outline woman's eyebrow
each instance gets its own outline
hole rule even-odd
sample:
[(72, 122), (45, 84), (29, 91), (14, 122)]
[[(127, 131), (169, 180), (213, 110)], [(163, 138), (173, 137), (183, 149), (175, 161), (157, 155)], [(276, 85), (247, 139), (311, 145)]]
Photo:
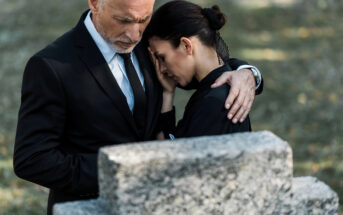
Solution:
[(164, 54), (161, 54), (157, 52), (154, 53), (154, 54), (156, 58), (163, 58), (164, 56)]
[(154, 55), (157, 59), (159, 56), (157, 52), (154, 52)]

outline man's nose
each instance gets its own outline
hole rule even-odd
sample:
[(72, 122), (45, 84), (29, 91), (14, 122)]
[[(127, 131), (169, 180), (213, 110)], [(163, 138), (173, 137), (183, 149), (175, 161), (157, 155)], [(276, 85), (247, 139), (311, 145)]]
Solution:
[(132, 42), (136, 42), (140, 40), (141, 38), (142, 32), (141, 34), (140, 27), (139, 23), (134, 23), (128, 28), (127, 33), (127, 35), (130, 39)]

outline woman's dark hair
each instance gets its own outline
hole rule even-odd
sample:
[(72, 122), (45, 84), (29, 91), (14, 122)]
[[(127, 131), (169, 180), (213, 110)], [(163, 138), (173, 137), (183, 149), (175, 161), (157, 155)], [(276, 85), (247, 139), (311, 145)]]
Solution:
[[(214, 6), (211, 8), (203, 8), (196, 4), (181, 0), (176, 0), (167, 3), (160, 7), (153, 15), (151, 20), (144, 33), (144, 39), (148, 40), (154, 36), (156, 36), (161, 39), (170, 41), (175, 48), (179, 46), (181, 37), (185, 37), (198, 36), (200, 40), (205, 45), (215, 48), (220, 58), (225, 61), (228, 60), (229, 56), (228, 49), (225, 43), (221, 38), (218, 31), (225, 25), (226, 21), (225, 17), (218, 6)], [(225, 51), (218, 51), (226, 49), (227, 54)]]

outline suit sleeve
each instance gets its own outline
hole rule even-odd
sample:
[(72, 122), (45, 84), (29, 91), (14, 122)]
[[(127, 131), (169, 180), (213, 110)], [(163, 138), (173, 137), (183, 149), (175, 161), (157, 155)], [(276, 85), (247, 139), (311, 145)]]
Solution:
[[(245, 61), (235, 58), (230, 58), (230, 60), (228, 62), (230, 66), (233, 70), (237, 70), (238, 68), (239, 67), (243, 65), (249, 65), (249, 63)], [(262, 93), (264, 85), (263, 77), (262, 76), (261, 83), (257, 89), (255, 91), (256, 95), (258, 95)]]
[(57, 74), (51, 67), (47, 61), (39, 57), (33, 57), (29, 61), (25, 69), (23, 78), (22, 89), (21, 106), (19, 112), (13, 162), (14, 162), (14, 170), (17, 176), (24, 179), (49, 188), (80, 195), (85, 194), (95, 194), (98, 192), (97, 173), (97, 155), (93, 154), (69, 153), (63, 150), (63, 145), (68, 143), (63, 139), (63, 135), (66, 119), (66, 101), (65, 96), (61, 82)]
[(234, 70), (239, 69), (237, 68), (243, 65), (249, 65), (249, 63), (245, 61), (235, 58), (230, 58), (230, 60), (228, 62), (229, 66)]

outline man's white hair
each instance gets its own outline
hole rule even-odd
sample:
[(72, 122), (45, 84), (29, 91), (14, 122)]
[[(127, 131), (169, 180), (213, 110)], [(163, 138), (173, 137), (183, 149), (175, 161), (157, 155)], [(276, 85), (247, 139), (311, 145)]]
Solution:
[(107, 3), (107, 0), (98, 0), (100, 1), (100, 6), (102, 10), (106, 1)]

